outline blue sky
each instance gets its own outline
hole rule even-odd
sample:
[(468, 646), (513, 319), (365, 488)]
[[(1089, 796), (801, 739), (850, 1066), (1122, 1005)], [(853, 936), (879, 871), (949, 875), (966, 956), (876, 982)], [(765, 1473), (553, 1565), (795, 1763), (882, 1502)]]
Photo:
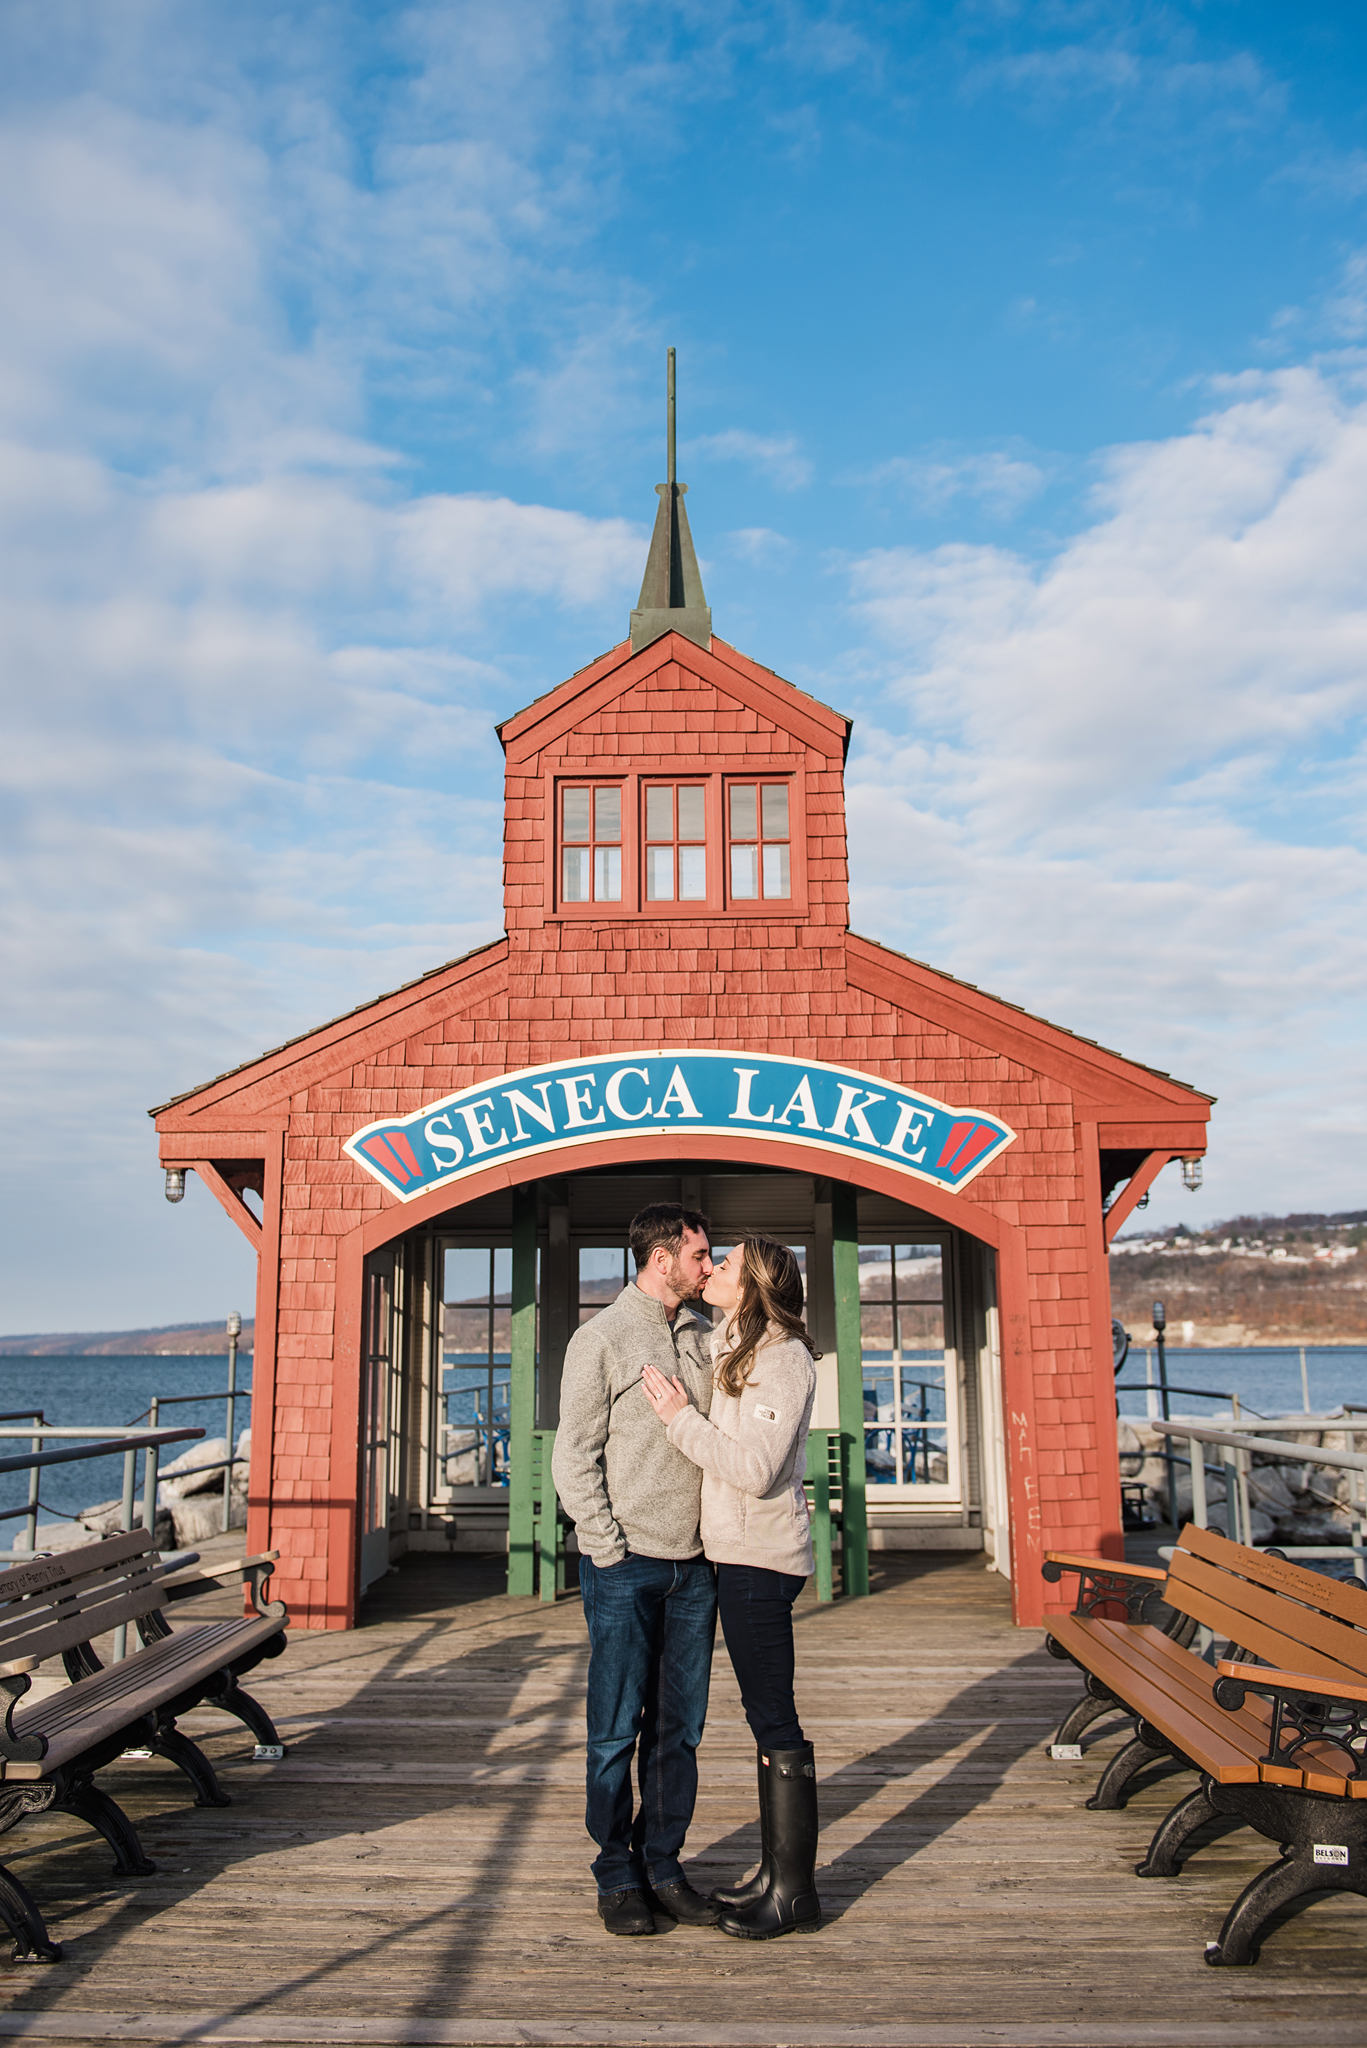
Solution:
[(1160, 1183), (1148, 1220), (1208, 1220), (1246, 1209), (1364, 1207), (1362, 722), (1367, 701), (1367, 145), (1367, 17), (1354, 5), (516, 5), (11, 4), (0, 15), (0, 648), (4, 748), (5, 1330), (111, 1326), (250, 1306), (249, 1259), (202, 1190), (164, 1205), (145, 1108), (499, 930), (499, 757), (492, 724), (624, 635), (661, 471), (663, 348), (679, 347), (681, 467), (718, 632), (857, 718), (850, 768), (855, 926), (1220, 1096), (1204, 1194)]

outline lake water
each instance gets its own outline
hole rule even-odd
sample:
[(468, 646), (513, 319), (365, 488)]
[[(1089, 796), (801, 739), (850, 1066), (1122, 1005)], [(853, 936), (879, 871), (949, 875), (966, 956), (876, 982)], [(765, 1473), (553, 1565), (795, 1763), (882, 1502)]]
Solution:
[[(41, 1409), (48, 1424), (110, 1427), (132, 1425), (145, 1415), (152, 1398), (215, 1394), (226, 1389), (227, 1355), (159, 1355), (105, 1356), (0, 1356), (0, 1414)], [(59, 1520), (90, 1505), (122, 1494), (123, 1460), (120, 1456), (45, 1468), (41, 1475), (41, 1520)], [(159, 1426), (200, 1426), (209, 1437), (224, 1435), (226, 1403), (218, 1400), (164, 1408)], [(0, 1473), (0, 1511), (28, 1501), (28, 1473)], [(239, 1393), (251, 1388), (252, 1356), (239, 1353), (237, 1376)], [(29, 1450), (29, 1440), (20, 1436), (0, 1441), (0, 1455), (17, 1455)], [(23, 1522), (0, 1522), (0, 1550), (9, 1547)], [(250, 1400), (238, 1400), (235, 1433), (250, 1425)], [(189, 1446), (180, 1445), (162, 1452), (165, 1463)], [(138, 1458), (138, 1489), (141, 1502), (142, 1458)], [(0, 1423), (6, 1431), (20, 1425)]]
[[(1169, 1345), (1166, 1354), (1169, 1386), (1212, 1390), (1211, 1395), (1172, 1394), (1171, 1405), (1173, 1413), (1194, 1416), (1229, 1410), (1228, 1393), (1238, 1393), (1242, 1408), (1266, 1417), (1284, 1415), (1304, 1409), (1299, 1348), (1193, 1349)], [(1331, 1411), (1343, 1402), (1367, 1403), (1367, 1347), (1305, 1347), (1311, 1411), (1318, 1413)], [(1133, 1343), (1120, 1379), (1118, 1398), (1121, 1415), (1140, 1417), (1147, 1415), (1145, 1350)], [(1154, 1380), (1158, 1375), (1157, 1347), (1149, 1347)]]
[[(0, 1357), (0, 1413), (41, 1407), (49, 1424), (125, 1426), (144, 1417), (153, 1396), (217, 1394), (226, 1387), (226, 1357), (162, 1355)], [(1267, 1416), (1302, 1409), (1299, 1355), (1296, 1349), (1189, 1349), (1175, 1345), (1167, 1350), (1169, 1385), (1212, 1390), (1205, 1396), (1173, 1394), (1172, 1407), (1179, 1414), (1210, 1414), (1228, 1406), (1228, 1392), (1237, 1392), (1244, 1408)], [(122, 1486), (121, 1457), (47, 1468), (42, 1480), (43, 1519), (60, 1519), (90, 1504), (118, 1496)], [(1367, 1347), (1308, 1347), (1307, 1362), (1312, 1407), (1319, 1413), (1346, 1401), (1367, 1402)], [(1144, 1349), (1132, 1345), (1118, 1397), (1122, 1415), (1146, 1415)], [(224, 1403), (216, 1400), (164, 1410), (162, 1423), (201, 1425), (209, 1436), (224, 1433)], [(0, 1474), (0, 1510), (27, 1500), (28, 1474)], [(243, 1352), (238, 1363), (239, 1389), (251, 1389), (252, 1358)], [(25, 1439), (11, 1439), (0, 1445), (0, 1452), (16, 1454), (28, 1448)], [(0, 1522), (0, 1548), (6, 1548), (18, 1524)], [(250, 1423), (250, 1403), (243, 1400), (238, 1411), (237, 1430)]]

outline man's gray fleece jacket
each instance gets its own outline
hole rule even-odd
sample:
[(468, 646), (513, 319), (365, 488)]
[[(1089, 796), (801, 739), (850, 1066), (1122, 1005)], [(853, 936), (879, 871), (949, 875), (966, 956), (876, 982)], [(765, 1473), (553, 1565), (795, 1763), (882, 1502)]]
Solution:
[(698, 1555), (702, 1471), (672, 1444), (642, 1389), (643, 1366), (650, 1362), (668, 1377), (678, 1376), (699, 1413), (707, 1415), (712, 1398), (711, 1317), (683, 1303), (671, 1323), (661, 1303), (632, 1283), (605, 1309), (573, 1335), (566, 1350), (552, 1472), (559, 1499), (576, 1526), (580, 1550), (599, 1566), (611, 1566), (631, 1553), (677, 1560)]

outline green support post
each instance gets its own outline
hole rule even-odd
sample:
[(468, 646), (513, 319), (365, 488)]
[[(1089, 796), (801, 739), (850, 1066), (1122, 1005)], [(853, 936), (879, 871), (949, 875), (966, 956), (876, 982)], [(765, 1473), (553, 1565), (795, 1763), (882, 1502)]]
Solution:
[(507, 1590), (510, 1595), (533, 1596), (536, 1572), (532, 1458), (536, 1387), (536, 1309), (537, 1205), (535, 1184), (523, 1184), (513, 1190), (511, 1297), (509, 1483), (509, 1537)]
[(843, 1566), (841, 1587), (846, 1598), (867, 1596), (869, 1589), (861, 1314), (859, 1284), (857, 1189), (846, 1182), (832, 1181), (832, 1248), (837, 1364), (839, 1426), (849, 1456), (842, 1505)]

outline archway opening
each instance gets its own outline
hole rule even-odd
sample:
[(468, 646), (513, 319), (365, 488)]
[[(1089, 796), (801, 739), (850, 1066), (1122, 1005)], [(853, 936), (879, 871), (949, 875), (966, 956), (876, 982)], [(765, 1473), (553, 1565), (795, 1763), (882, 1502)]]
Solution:
[(425, 1219), (366, 1257), (358, 1576), (362, 1594), (406, 1551), (502, 1552), (518, 1519), (519, 1476), (531, 1463), (531, 1431), (556, 1428), (565, 1351), (572, 1333), (633, 1279), (627, 1234), (631, 1217), (649, 1201), (678, 1201), (709, 1214), (715, 1249), (757, 1231), (791, 1244), (804, 1271), (809, 1326), (821, 1352), (813, 1427), (845, 1431), (863, 1502), (861, 1526), (848, 1539), (875, 1549), (979, 1549), (1003, 1573), (1010, 1562), (995, 1253), (967, 1230), (890, 1193), (745, 1161), (703, 1158), (662, 1171), (663, 1162), (617, 1163), (493, 1190)]

